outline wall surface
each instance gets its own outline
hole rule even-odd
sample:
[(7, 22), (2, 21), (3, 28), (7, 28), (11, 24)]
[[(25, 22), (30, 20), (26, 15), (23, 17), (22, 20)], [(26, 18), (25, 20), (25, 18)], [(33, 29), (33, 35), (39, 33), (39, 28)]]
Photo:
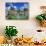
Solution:
[[(43, 33), (37, 33), (36, 31), (37, 29), (41, 29), (46, 30), (46, 28), (40, 27), (36, 19), (35, 18), (36, 15), (41, 14), (40, 6), (46, 5), (46, 0), (0, 0), (0, 35), (3, 35), (5, 30), (4, 30), (6, 25), (13, 25), (17, 27), (19, 34), (18, 32), (18, 36), (22, 37), (20, 36), (23, 34), (25, 36), (31, 37), (32, 35), (37, 34), (39, 34), (36, 36), (42, 37), (38, 35)], [(5, 15), (5, 3), (7, 2), (29, 2), (29, 20), (6, 20), (5, 17), (6, 13)]]

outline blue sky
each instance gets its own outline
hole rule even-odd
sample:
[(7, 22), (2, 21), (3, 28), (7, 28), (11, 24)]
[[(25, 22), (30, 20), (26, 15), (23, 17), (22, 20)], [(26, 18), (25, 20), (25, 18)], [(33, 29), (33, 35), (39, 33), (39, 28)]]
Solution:
[(16, 3), (8, 3), (10, 2), (6, 3), (6, 7), (8, 7), (12, 6), (17, 8), (17, 9), (21, 8), (28, 7), (28, 3), (26, 2), (22, 3), (24, 2)]

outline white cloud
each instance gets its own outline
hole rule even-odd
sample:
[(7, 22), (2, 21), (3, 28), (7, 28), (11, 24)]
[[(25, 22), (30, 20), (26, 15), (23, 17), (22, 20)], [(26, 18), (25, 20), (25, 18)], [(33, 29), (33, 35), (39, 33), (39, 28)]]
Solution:
[[(8, 10), (10, 10), (11, 7), (10, 6), (5, 8)], [(16, 9), (14, 10), (17, 10), (17, 7), (15, 6), (12, 7)]]
[(5, 8), (7, 9), (5, 10), (9, 11), (10, 7), (11, 6)]
[(24, 6), (23, 6), (19, 9), (23, 10), (24, 8)]
[(9, 10), (10, 9), (10, 5), (7, 9)]
[(25, 6), (23, 7), (28, 8), (28, 5), (26, 4), (23, 5)]
[(24, 8), (28, 8), (28, 5), (27, 4), (23, 4), (25, 5), (20, 8), (22, 11)]
[(24, 8), (28, 8), (28, 5), (27, 4), (23, 4), (25, 5), (20, 8), (22, 11)]
[(12, 6), (16, 9), (14, 10), (17, 10), (17, 7), (16, 6)]

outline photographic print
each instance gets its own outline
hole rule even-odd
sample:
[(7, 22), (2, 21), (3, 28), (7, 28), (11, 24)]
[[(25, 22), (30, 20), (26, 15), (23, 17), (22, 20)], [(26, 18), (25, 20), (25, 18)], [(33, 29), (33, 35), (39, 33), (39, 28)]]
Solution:
[(7, 2), (6, 5), (6, 19), (11, 20), (25, 20), (29, 19), (29, 6), (28, 2), (21, 2), (13, 3)]

